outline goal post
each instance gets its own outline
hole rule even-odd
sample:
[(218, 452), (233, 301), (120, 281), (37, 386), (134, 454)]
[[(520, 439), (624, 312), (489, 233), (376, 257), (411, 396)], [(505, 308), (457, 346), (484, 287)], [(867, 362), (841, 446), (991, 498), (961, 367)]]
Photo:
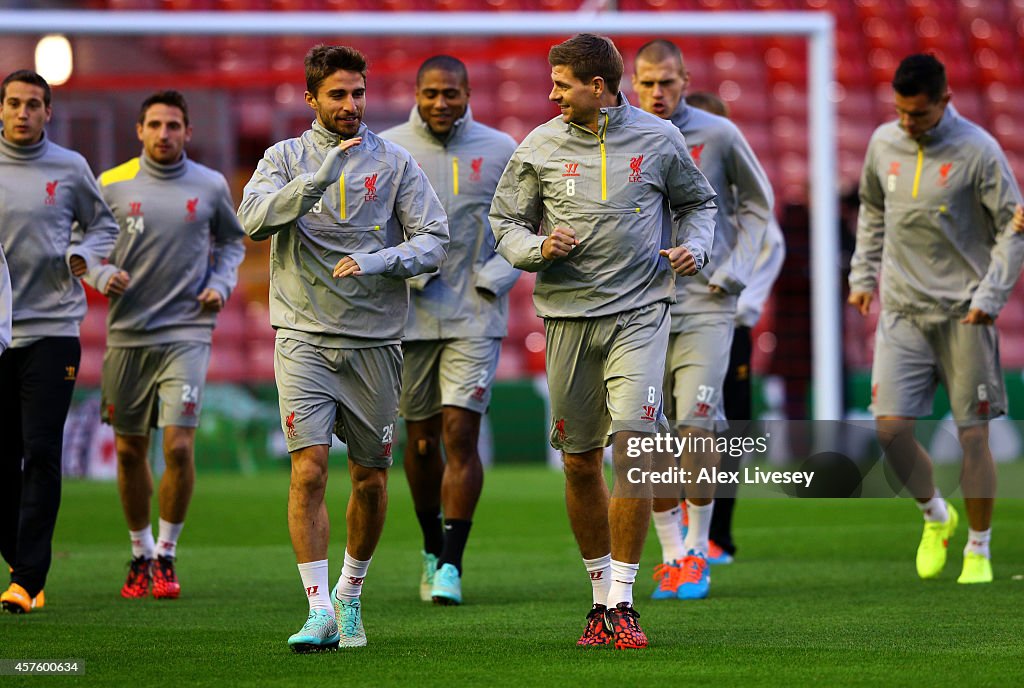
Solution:
[(836, 107), (829, 96), (834, 73), (835, 25), (832, 15), (825, 12), (584, 12), (434, 13), (426, 12), (350, 13), (328, 12), (174, 12), (20, 11), (0, 11), (0, 34), (141, 35), (323, 35), (327, 33), (367, 36), (551, 36), (590, 32), (607, 35), (705, 36), (709, 35), (798, 36), (808, 40), (808, 73), (810, 182), (813, 418), (820, 420), (842, 420), (844, 412), (842, 360), (837, 169)]

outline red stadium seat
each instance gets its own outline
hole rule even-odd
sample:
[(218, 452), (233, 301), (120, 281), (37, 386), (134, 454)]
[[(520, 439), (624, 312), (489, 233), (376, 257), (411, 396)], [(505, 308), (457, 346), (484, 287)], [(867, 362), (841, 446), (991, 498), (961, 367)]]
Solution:
[(103, 360), (105, 355), (105, 346), (85, 346), (83, 343), (77, 378), (77, 385), (84, 386), (97, 387), (101, 384)]
[(83, 348), (87, 346), (93, 346), (101, 348), (105, 347), (106, 339), (106, 320), (108, 312), (108, 307), (105, 299), (101, 302), (91, 303), (80, 326), (80, 338)]

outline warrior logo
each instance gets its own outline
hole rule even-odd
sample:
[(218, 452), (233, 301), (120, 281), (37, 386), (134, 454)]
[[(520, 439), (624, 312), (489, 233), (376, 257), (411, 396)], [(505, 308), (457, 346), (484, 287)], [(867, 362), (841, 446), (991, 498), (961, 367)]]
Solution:
[(573, 162), (571, 163), (564, 163), (564, 171), (561, 177), (579, 177), (578, 169), (579, 163)]

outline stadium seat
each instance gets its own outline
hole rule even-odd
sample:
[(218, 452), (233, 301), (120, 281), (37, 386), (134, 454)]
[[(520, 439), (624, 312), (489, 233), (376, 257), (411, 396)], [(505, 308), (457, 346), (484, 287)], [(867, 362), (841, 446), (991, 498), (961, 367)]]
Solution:
[(108, 311), (106, 300), (90, 304), (80, 326), (80, 339), (83, 348), (87, 346), (105, 347), (106, 339), (106, 322)]

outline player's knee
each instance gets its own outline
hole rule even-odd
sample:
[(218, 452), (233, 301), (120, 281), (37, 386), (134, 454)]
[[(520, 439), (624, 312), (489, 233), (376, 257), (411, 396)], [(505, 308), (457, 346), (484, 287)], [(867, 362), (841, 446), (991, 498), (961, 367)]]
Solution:
[(165, 461), (168, 467), (178, 468), (186, 466), (193, 460), (193, 443), (189, 437), (180, 437), (172, 439), (165, 444)]
[(139, 441), (126, 441), (122, 439), (117, 446), (117, 457), (120, 465), (127, 467), (134, 467), (146, 461), (147, 461), (146, 443)]
[(603, 463), (600, 457), (595, 461), (589, 454), (584, 455), (564, 454), (563, 470), (567, 480), (571, 481), (582, 480), (591, 480), (597, 478), (603, 479)]
[(386, 472), (382, 469), (360, 467), (360, 469), (352, 471), (352, 489), (355, 496), (362, 501), (376, 503), (386, 498)]
[(59, 477), (61, 465), (61, 448), (60, 443), (46, 438), (27, 438), (23, 446), (23, 450), (26, 461), (32, 462), (38, 471), (52, 477)]
[(432, 455), (438, 448), (438, 443), (436, 439), (432, 437), (424, 436), (415, 440), (412, 444), (415, 454), (415, 458), (420, 459), (425, 459)]
[(959, 429), (959, 439), (965, 455), (972, 454), (976, 454), (987, 450), (988, 446), (988, 435), (987, 426), (983, 425), (976, 425)]
[(326, 467), (315, 461), (307, 460), (293, 460), (291, 475), (291, 482), (293, 486), (307, 492), (312, 492), (325, 489), (327, 480), (327, 472)]

